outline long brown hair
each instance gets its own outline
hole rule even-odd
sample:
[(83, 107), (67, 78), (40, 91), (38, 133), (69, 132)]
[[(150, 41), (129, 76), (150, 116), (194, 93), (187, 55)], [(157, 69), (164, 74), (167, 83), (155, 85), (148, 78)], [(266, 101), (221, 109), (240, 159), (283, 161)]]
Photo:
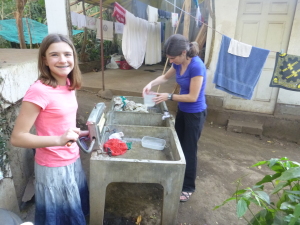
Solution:
[(60, 42), (64, 42), (66, 43), (72, 48), (74, 60), (74, 67), (72, 71), (67, 76), (70, 82), (69, 89), (72, 90), (79, 89), (81, 86), (81, 72), (78, 65), (78, 61), (77, 54), (75, 48), (73, 44), (66, 36), (59, 34), (50, 34), (44, 38), (41, 44), (39, 49), (38, 62), (38, 68), (40, 72), (39, 78), (38, 78), (43, 84), (51, 86), (55, 88), (56, 88), (58, 84), (57, 80), (53, 77), (49, 68), (45, 63), (44, 60), (45, 55), (47, 50), (51, 44)]

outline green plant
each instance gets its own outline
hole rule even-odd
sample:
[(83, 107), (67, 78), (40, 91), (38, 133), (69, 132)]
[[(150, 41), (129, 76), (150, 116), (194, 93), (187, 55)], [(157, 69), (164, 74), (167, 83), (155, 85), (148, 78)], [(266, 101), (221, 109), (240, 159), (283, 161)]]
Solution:
[[(248, 225), (300, 225), (300, 218), (300, 165), (298, 162), (292, 161), (285, 157), (281, 158), (282, 159), (273, 158), (267, 161), (261, 161), (252, 166), (253, 167), (264, 165), (269, 166), (267, 167), (276, 173), (264, 176), (263, 179), (258, 182), (252, 187), (248, 187), (244, 189), (240, 189), (241, 179), (237, 180), (237, 188), (235, 193), (229, 198), (225, 200), (222, 204), (215, 207), (214, 210), (233, 200), (236, 200), (237, 211), (237, 215), (239, 218), (243, 218), (247, 221)], [(255, 204), (260, 210), (256, 215), (252, 208), (250, 208), (251, 203)], [(270, 183), (272, 187), (268, 192), (264, 190), (267, 183)], [(252, 216), (250, 219), (246, 218), (245, 214), (248, 210)]]

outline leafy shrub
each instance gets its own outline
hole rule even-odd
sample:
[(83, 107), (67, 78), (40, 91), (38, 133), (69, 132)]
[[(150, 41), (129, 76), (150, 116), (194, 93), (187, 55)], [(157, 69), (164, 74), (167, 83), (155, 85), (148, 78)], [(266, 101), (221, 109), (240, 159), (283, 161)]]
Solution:
[[(248, 223), (248, 225), (300, 225), (300, 183), (299, 185), (300, 178), (300, 165), (298, 162), (292, 161), (285, 157), (281, 158), (282, 159), (273, 158), (267, 161), (261, 161), (252, 166), (253, 167), (264, 165), (269, 166), (267, 167), (276, 173), (264, 176), (264, 178), (258, 182), (252, 187), (248, 187), (244, 189), (239, 189), (239, 182), (235, 193), (229, 198), (225, 200), (222, 204), (215, 207), (214, 209), (217, 209), (230, 201), (235, 200), (237, 204), (237, 218), (244, 218)], [(256, 215), (250, 207), (252, 203), (256, 205), (261, 209)], [(265, 188), (264, 184), (266, 184), (271, 182), (273, 189), (268, 193), (264, 190)], [(252, 216), (251, 218), (246, 218), (245, 214), (248, 210)]]

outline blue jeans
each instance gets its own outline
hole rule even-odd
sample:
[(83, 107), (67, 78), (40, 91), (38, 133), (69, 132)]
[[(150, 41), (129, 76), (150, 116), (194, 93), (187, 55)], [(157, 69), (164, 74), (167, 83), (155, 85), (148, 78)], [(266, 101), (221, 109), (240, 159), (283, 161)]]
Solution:
[(189, 192), (195, 192), (195, 184), (197, 165), (197, 143), (200, 137), (204, 124), (207, 114), (207, 110), (197, 113), (189, 113), (183, 112), (178, 109), (175, 122), (175, 129), (177, 133), (186, 161), (186, 167), (184, 181), (182, 191)]

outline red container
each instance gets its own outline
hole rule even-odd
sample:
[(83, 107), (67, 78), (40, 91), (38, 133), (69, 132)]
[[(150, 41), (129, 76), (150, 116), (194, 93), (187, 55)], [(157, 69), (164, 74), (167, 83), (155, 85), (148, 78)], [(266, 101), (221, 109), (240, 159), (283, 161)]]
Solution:
[(132, 67), (126, 62), (128, 61), (123, 60), (125, 61), (120, 61), (120, 69), (127, 70), (131, 69)]

